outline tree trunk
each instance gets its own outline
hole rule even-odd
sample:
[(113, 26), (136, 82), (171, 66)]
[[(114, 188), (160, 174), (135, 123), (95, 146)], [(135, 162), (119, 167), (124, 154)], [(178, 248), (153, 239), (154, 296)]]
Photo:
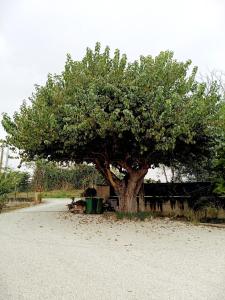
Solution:
[(120, 186), (116, 188), (116, 191), (119, 197), (119, 210), (125, 212), (137, 212), (138, 208), (137, 203), (137, 197), (141, 187), (144, 181), (144, 176), (145, 176), (147, 172), (144, 171), (140, 172), (133, 172), (130, 174), (128, 182), (124, 180)]
[(137, 195), (135, 191), (132, 191), (132, 190), (125, 187), (124, 190), (123, 190), (118, 193), (117, 191), (117, 193), (119, 197), (119, 211), (128, 212), (136, 212), (137, 210)]
[(113, 187), (119, 198), (119, 210), (123, 212), (137, 212), (137, 196), (142, 185), (144, 181), (144, 178), (148, 171), (148, 166), (147, 164), (138, 170), (134, 170), (129, 166), (122, 162), (121, 165), (127, 172), (125, 176), (122, 180), (117, 177), (110, 169), (110, 165), (109, 161), (101, 161), (100, 159), (96, 159), (95, 162), (96, 167), (110, 185)]

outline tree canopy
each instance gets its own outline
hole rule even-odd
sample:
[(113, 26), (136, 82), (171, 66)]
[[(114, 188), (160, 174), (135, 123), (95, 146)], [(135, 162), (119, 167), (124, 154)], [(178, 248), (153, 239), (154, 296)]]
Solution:
[[(68, 54), (64, 70), (60, 75), (49, 75), (46, 84), (42, 86), (37, 86), (28, 104), (24, 103), (12, 119), (4, 114), (3, 124), (8, 134), (8, 143), (19, 149), (21, 157), (25, 160), (32, 160), (43, 158), (54, 161), (69, 162), (84, 162), (93, 163), (100, 172), (115, 189), (120, 198), (120, 210), (135, 210), (135, 199), (148, 169), (159, 164), (170, 165), (173, 160), (184, 164), (191, 160), (209, 157), (214, 140), (215, 117), (220, 109), (220, 98), (217, 85), (213, 82), (208, 89), (205, 83), (199, 83), (196, 79), (197, 67), (191, 68), (191, 61), (180, 62), (173, 58), (173, 53), (169, 51), (161, 52), (157, 57), (147, 56), (142, 56), (134, 62), (128, 62), (125, 54), (121, 55), (118, 49), (111, 58), (109, 46), (102, 51), (98, 42), (93, 50), (88, 48), (83, 59), (75, 62)], [(121, 179), (112, 171), (113, 166), (123, 175)]]

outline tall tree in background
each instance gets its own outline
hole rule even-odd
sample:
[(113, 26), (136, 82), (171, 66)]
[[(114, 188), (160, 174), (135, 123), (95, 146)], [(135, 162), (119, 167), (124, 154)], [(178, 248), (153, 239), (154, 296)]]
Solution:
[[(115, 190), (119, 196), (121, 211), (137, 211), (136, 197), (147, 173), (150, 168), (159, 164), (170, 165), (173, 160), (183, 163), (208, 157), (210, 147), (214, 142), (214, 125), (213, 120), (218, 112), (220, 99), (216, 84), (211, 84), (209, 91), (204, 83), (198, 83), (195, 79), (197, 68), (190, 69), (191, 61), (179, 62), (173, 58), (173, 53), (168, 51), (162, 52), (156, 57), (148, 56), (141, 56), (139, 60), (128, 64), (126, 55), (121, 56), (118, 49), (111, 58), (109, 47), (102, 52), (98, 42), (94, 50), (88, 49), (82, 61), (75, 61), (68, 55), (64, 71), (59, 75), (49, 75), (45, 86), (37, 86), (29, 104), (23, 104), (19, 112), (15, 113), (13, 119), (6, 115), (3, 119), (3, 125), (8, 134), (7, 142), (20, 150), (21, 157), (25, 160), (34, 160), (38, 158), (44, 158), (50, 161), (74, 162), (78, 163), (83, 162), (93, 163), (106, 180)], [(113, 168), (118, 170), (122, 176), (117, 176)]]

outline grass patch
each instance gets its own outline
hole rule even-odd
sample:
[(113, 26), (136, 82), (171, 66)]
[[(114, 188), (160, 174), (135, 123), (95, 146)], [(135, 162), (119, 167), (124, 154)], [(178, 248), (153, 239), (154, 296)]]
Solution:
[(27, 198), (34, 197), (34, 192), (14, 192), (7, 194), (7, 197), (11, 199), (14, 198)]
[(128, 212), (115, 212), (115, 219), (118, 220), (122, 220), (124, 219), (132, 221), (143, 221), (158, 217), (163, 218), (169, 218), (172, 220), (190, 222), (193, 224), (197, 225), (201, 222), (217, 224), (224, 224), (225, 222), (225, 215), (219, 216), (218, 215), (218, 210), (214, 208), (208, 208), (205, 210), (194, 211), (190, 209), (184, 211), (182, 215), (176, 214), (177, 213), (164, 214), (159, 211), (152, 211), (136, 212), (132, 213)]
[[(61, 190), (43, 191), (41, 194), (43, 199), (44, 198), (66, 198), (77, 197), (81, 197), (81, 192), (82, 194), (83, 190), (79, 190), (75, 189), (77, 190)], [(16, 194), (16, 198), (35, 198), (35, 192), (19, 192), (17, 193)], [(8, 193), (8, 198), (15, 198), (15, 193), (10, 193), (9, 195)]]
[(77, 197), (81, 197), (81, 195), (83, 191), (84, 190), (68, 190), (70, 191), (62, 190), (54, 190), (52, 191), (42, 192), (42, 198), (68, 198)]
[(225, 224), (225, 218), (203, 218), (199, 220), (201, 221), (200, 222), (204, 223), (215, 224)]
[(152, 211), (153, 212), (136, 212), (132, 213), (128, 212), (116, 212), (116, 219), (119, 220), (124, 220), (122, 219), (138, 221), (143, 221), (147, 219), (150, 219), (154, 217), (158, 217), (162, 215), (161, 214), (160, 212), (156, 212)]
[(174, 220), (190, 222), (193, 224), (197, 225), (202, 222), (206, 223), (221, 224), (225, 223), (225, 214), (224, 210), (218, 210), (217, 208), (213, 207), (209, 207), (204, 209), (196, 211), (195, 211), (191, 209), (184, 210), (182, 214), (172, 213), (169, 214), (169, 217)]

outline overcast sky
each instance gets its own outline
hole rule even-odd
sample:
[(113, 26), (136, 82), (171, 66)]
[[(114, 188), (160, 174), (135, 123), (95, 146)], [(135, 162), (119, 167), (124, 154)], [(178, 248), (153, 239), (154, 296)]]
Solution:
[[(182, 60), (192, 59), (194, 65), (199, 66), (200, 73), (205, 73), (215, 69), (225, 71), (225, 0), (133, 0), (116, 0), (112, 1), (102, 0), (65, 0), (61, 1), (53, 0), (0, 0), (0, 112), (7, 112), (11, 114), (18, 109), (24, 99), (28, 98), (34, 89), (34, 84), (43, 84), (48, 73), (58, 73), (62, 71), (65, 61), (66, 53), (70, 53), (75, 60), (83, 57), (86, 46), (93, 47), (97, 40), (104, 46), (109, 45), (112, 50), (118, 48), (123, 52), (127, 53), (129, 60), (137, 59), (140, 55), (155, 54), (168, 49), (174, 51), (176, 58)], [(4, 136), (4, 132), (0, 125), (0, 138)]]

